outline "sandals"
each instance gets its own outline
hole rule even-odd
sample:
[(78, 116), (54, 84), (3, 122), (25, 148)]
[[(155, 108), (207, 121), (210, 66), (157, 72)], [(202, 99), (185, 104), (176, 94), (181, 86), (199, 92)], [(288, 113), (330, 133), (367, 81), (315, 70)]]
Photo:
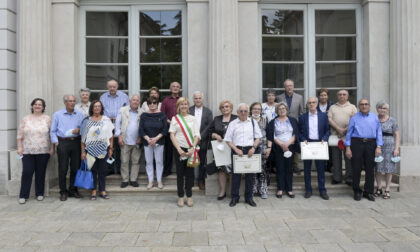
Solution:
[(90, 198), (91, 201), (95, 201), (97, 198), (97, 196), (95, 195), (91, 195)]
[(375, 197), (378, 197), (383, 194), (383, 192), (382, 188), (380, 189), (378, 188), (374, 194)]
[(383, 194), (383, 199), (390, 199), (390, 191), (385, 191), (384, 196)]
[(100, 194), (100, 197), (106, 200), (111, 198), (105, 193), (106, 194)]

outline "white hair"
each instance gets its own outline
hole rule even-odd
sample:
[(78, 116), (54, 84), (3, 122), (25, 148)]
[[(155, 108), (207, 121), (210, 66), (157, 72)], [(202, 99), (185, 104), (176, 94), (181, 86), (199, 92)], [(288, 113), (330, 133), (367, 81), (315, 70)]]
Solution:
[(133, 94), (132, 96), (131, 94), (130, 101), (133, 97), (137, 96), (139, 99), (140, 101), (140, 95), (138, 94)]
[(200, 91), (195, 91), (193, 94), (193, 98), (194, 96), (199, 94), (199, 95), (203, 96), (203, 93)]
[(65, 94), (63, 97), (63, 102), (66, 102), (67, 101), (67, 97), (70, 96), (72, 96), (74, 98), (76, 97), (72, 94)]
[(249, 112), (249, 105), (245, 103), (239, 103), (238, 105), (238, 109), (237, 110), (239, 111), (241, 107), (246, 107), (246, 108)]
[(317, 104), (318, 102), (318, 98), (316, 97), (309, 97), (307, 101), (309, 101), (310, 98), (311, 100), (311, 98), (316, 100)]

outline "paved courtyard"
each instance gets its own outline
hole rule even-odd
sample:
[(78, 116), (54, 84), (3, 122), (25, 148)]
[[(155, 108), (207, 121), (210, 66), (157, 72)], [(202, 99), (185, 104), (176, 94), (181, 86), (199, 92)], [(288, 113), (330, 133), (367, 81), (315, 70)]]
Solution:
[(325, 201), (316, 195), (306, 201), (301, 194), (294, 199), (285, 198), (279, 199), (272, 196), (268, 200), (256, 199), (258, 207), (253, 208), (241, 202), (234, 209), (228, 206), (228, 200), (218, 201), (214, 197), (194, 196), (195, 204), (193, 208), (177, 208), (176, 203), (176, 196), (161, 195), (155, 196), (126, 196), (112, 195), (110, 200), (99, 199), (95, 202), (91, 202), (86, 198), (78, 200), (72, 198), (65, 202), (60, 202), (57, 197), (48, 197), (42, 202), (31, 199), (24, 205), (19, 205), (16, 198), (0, 196), (0, 251), (13, 251), (359, 251), (420, 251), (420, 194), (403, 194), (393, 192), (390, 200), (379, 199), (375, 202), (370, 202), (365, 199), (359, 202), (354, 201), (349, 194), (331, 194), (331, 200)]

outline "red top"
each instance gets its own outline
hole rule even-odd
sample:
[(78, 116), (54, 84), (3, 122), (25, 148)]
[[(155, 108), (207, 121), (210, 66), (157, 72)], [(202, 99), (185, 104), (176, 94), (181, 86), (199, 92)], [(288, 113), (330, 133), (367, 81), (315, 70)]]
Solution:
[(176, 103), (180, 96), (179, 96), (175, 98), (171, 96), (170, 96), (168, 97), (167, 97), (162, 101), (161, 110), (166, 116), (168, 120), (172, 120), (172, 118), (175, 114), (176, 116)]

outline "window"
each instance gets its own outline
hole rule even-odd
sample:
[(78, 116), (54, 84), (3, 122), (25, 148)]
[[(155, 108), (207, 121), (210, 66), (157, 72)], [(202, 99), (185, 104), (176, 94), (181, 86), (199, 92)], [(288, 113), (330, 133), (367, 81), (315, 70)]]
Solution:
[(119, 89), (129, 94), (140, 93), (143, 100), (147, 95), (149, 88), (156, 85), (161, 91), (161, 96), (169, 95), (169, 84), (174, 81), (181, 82), (185, 91), (186, 79), (186, 49), (185, 45), (186, 38), (183, 34), (185, 27), (185, 7), (181, 5), (148, 5), (143, 7), (138, 5), (117, 7), (113, 6), (81, 6), (80, 25), (81, 34), (80, 43), (80, 56), (81, 60), (80, 69), (80, 86), (92, 89), (92, 99), (98, 98), (102, 93), (106, 92), (106, 80), (112, 77), (120, 82)]
[(361, 48), (360, 13), (360, 5), (317, 5), (313, 4), (291, 5), (280, 5), (263, 5), (261, 9), (261, 16), (262, 80), (262, 95), (265, 100), (265, 91), (271, 87), (279, 93), (283, 92), (283, 81), (288, 78), (294, 80), (296, 92), (302, 94), (307, 97), (316, 95), (316, 91), (322, 88), (328, 88), (330, 101), (336, 101), (336, 92), (340, 89), (345, 89), (349, 91), (351, 103), (356, 103), (357, 97), (361, 95), (361, 59), (360, 52)]

